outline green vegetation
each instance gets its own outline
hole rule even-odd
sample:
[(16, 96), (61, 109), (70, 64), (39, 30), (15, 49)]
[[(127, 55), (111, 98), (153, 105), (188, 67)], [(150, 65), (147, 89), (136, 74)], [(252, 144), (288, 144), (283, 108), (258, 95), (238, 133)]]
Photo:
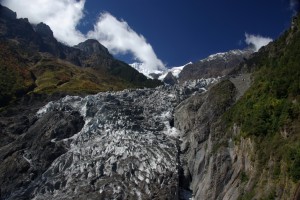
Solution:
[(67, 61), (56, 58), (46, 53), (42, 53), (31, 51), (14, 41), (3, 41), (0, 45), (0, 107), (6, 106), (12, 101), (30, 92), (37, 93), (50, 94), (58, 92), (69, 94), (93, 94), (106, 91), (116, 91), (131, 88), (154, 87), (160, 85), (160, 81), (155, 81), (148, 79), (143, 75), (139, 73), (128, 65), (120, 61), (113, 60), (111, 67), (109, 69), (93, 67), (79, 67)]
[(253, 73), (254, 81), (253, 85), (244, 96), (242, 100), (238, 102), (233, 111), (232, 120), (242, 125), (242, 131), (248, 133), (249, 135), (264, 136), (278, 132), (280, 128), (287, 127), (291, 127), (292, 123), (298, 118), (300, 110), (299, 104), (300, 96), (300, 33), (294, 33), (293, 40), (286, 46), (288, 34), (286, 34), (278, 40), (273, 43), (270, 49), (265, 49), (265, 52), (249, 61), (250, 64), (255, 63), (255, 65), (260, 67)]
[(232, 100), (235, 95), (236, 91), (234, 85), (230, 81), (226, 80), (224, 81), (221, 82), (223, 83), (218, 84), (212, 88), (208, 98), (209, 98), (213, 105), (217, 105), (218, 111), (222, 111), (218, 109), (224, 109), (233, 104), (233, 102)]
[(107, 72), (93, 69), (91, 68), (80, 68), (76, 66), (62, 60), (51, 59), (47, 58), (44, 58), (36, 64), (31, 70), (37, 77), (36, 82), (37, 87), (35, 88), (34, 92), (39, 93), (46, 93), (50, 94), (56, 92), (66, 92), (74, 94), (92, 94), (103, 91), (115, 90), (119, 90), (135, 86), (121, 79), (114, 77), (110, 76)]
[(0, 98), (0, 107), (7, 105), (11, 101), (21, 96), (31, 90), (34, 86), (34, 81), (32, 76), (30, 72), (22, 62), (20, 62), (21, 58), (17, 53), (14, 48), (9, 47), (6, 43), (2, 42), (4, 43), (0, 43)]
[[(273, 176), (270, 178), (275, 185), (283, 181), (287, 184), (286, 180), (288, 179), (290, 185), (294, 185), (300, 182), (300, 106), (300, 29), (300, 21), (298, 17), (296, 21), (296, 27), (284, 33), (284, 35), (263, 49), (252, 58), (246, 62), (247, 66), (253, 73), (252, 77), (253, 83), (249, 90), (245, 94), (224, 116), (228, 121), (228, 125), (231, 126), (235, 123), (241, 127), (241, 132), (240, 137), (250, 137), (256, 142), (256, 159), (259, 171), (266, 170), (272, 172)], [(274, 199), (276, 195), (274, 191), (267, 196), (267, 199)], [(258, 189), (258, 181), (254, 187), (254, 190)], [(248, 199), (247, 194), (241, 199)], [(270, 158), (273, 164), (270, 167)]]
[(243, 170), (240, 175), (241, 182), (244, 183), (242, 182), (246, 182), (250, 179), (249, 178), (245, 172)]
[(252, 200), (255, 195), (254, 192), (250, 192), (250, 193), (243, 194), (237, 199), (240, 200)]

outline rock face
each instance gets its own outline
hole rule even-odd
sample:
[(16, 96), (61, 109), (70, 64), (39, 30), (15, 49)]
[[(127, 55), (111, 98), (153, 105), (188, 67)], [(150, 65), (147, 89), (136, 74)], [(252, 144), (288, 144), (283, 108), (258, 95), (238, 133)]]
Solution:
[(163, 82), (170, 85), (174, 85), (178, 83), (177, 78), (176, 80), (176, 76), (175, 78), (171, 72), (169, 72), (163, 80)]
[[(230, 153), (227, 149), (223, 149), (217, 154), (213, 153), (218, 151), (219, 144), (231, 142), (226, 140), (225, 134), (220, 117), (235, 101), (236, 90), (234, 84), (229, 81), (224, 81), (210, 89), (207, 93), (193, 96), (183, 102), (176, 108), (175, 115), (175, 127), (181, 131), (183, 143), (181, 145), (181, 154), (180, 159), (182, 168), (181, 181), (182, 185), (193, 191), (194, 199), (222, 199), (226, 193), (228, 184), (232, 177), (233, 171), (232, 163), (234, 163)], [(229, 197), (230, 200), (235, 198)]]
[(180, 181), (181, 187), (192, 191), (194, 199), (239, 199), (243, 191), (248, 191), (247, 187), (251, 188), (251, 185), (244, 184), (247, 182), (245, 172), (254, 175), (255, 173), (254, 167), (255, 163), (250, 159), (254, 152), (254, 142), (249, 139), (243, 139), (238, 143), (234, 143), (233, 138), (240, 133), (239, 127), (234, 126), (232, 130), (227, 130), (226, 124), (226, 120), (223, 115), (244, 93), (250, 86), (249, 82), (250, 80), (249, 74), (246, 74), (220, 82), (205, 93), (192, 96), (181, 103), (175, 110), (174, 118), (175, 126), (181, 133), (182, 143), (180, 147), (180, 160), (181, 166)]
[(215, 79), (190, 82), (183, 86), (166, 86), (153, 89), (127, 90), (120, 92), (110, 92), (84, 97), (68, 96), (57, 101), (52, 101), (40, 109), (35, 115), (19, 119), (20, 123), (10, 127), (3, 123), (10, 118), (0, 118), (6, 135), (13, 135), (13, 138), (8, 137), (7, 141), (0, 146), (0, 162), (1, 198), (6, 199), (27, 199), (31, 198), (40, 199), (133, 199), (178, 199), (179, 195), (178, 155), (179, 133), (174, 126), (173, 112), (175, 107), (184, 99), (196, 92), (203, 92), (208, 85), (216, 81)]
[(77, 57), (79, 64), (84, 67), (100, 66), (104, 66), (108, 69), (111, 68), (113, 61), (114, 60), (112, 56), (108, 51), (107, 48), (100, 44), (97, 40), (89, 39), (84, 42), (77, 44), (79, 45), (74, 46), (75, 48), (81, 50), (82, 53)]

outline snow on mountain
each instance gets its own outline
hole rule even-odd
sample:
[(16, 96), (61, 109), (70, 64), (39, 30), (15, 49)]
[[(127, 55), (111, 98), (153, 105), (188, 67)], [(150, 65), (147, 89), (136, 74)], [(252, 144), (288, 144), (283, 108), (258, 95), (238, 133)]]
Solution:
[(174, 77), (178, 78), (178, 77), (180, 73), (184, 67), (190, 64), (192, 64), (192, 62), (190, 62), (182, 66), (177, 67), (173, 67), (169, 69), (163, 70), (156, 70), (148, 69), (144, 63), (139, 63), (135, 62), (137, 63), (128, 64), (132, 67), (149, 78), (153, 79), (153, 75), (152, 77), (151, 74), (154, 75), (152, 74), (158, 75), (158, 79), (161, 80), (162, 80), (166, 77), (169, 72), (171, 72)]
[(246, 59), (250, 57), (250, 56), (253, 52), (253, 50), (249, 49), (246, 49), (242, 50), (233, 50), (226, 52), (224, 52), (213, 54), (192, 64), (185, 67), (181, 72), (179, 77), (178, 78), (178, 82), (181, 83), (190, 80), (205, 78), (216, 77), (220, 76), (220, 77), (228, 75), (232, 70), (240, 65)]
[[(159, 69), (161, 70), (155, 69), (157, 70), (150, 69), (143, 63), (139, 63), (134, 63), (129, 65), (131, 66), (141, 73), (142, 73), (151, 79), (156, 78), (162, 81), (166, 78), (169, 73), (171, 73), (177, 80), (179, 77), (179, 75), (182, 71), (187, 65), (191, 65), (194, 63), (190, 62), (182, 66), (174, 67), (167, 69)], [(238, 50), (233, 50), (226, 52), (222, 52), (214, 54), (211, 55), (195, 63), (196, 64), (212, 62), (229, 62), (235, 59), (240, 56), (245, 56), (250, 55), (254, 51), (250, 49), (246, 49), (242, 50), (236, 49)]]
[(169, 72), (171, 72), (174, 77), (178, 78), (180, 73), (183, 69), (184, 67), (190, 64), (192, 64), (192, 62), (190, 62), (182, 66), (177, 67), (173, 67), (169, 69), (162, 74), (160, 75), (158, 79), (161, 80), (162, 80), (166, 77)]
[(241, 50), (235, 49), (237, 50), (233, 50), (226, 52), (222, 52), (214, 54), (211, 55), (206, 58), (201, 60), (202, 61), (211, 61), (217, 59), (221, 59), (226, 60), (230, 57), (234, 55), (243, 55), (247, 52), (249, 52), (252, 50)]
[(145, 63), (141, 63), (135, 62), (136, 63), (128, 64), (139, 72), (143, 74), (149, 78), (153, 79), (153, 77), (149, 74), (161, 74), (165, 72), (165, 70), (161, 70), (157, 69), (156, 70), (150, 69), (147, 67)]

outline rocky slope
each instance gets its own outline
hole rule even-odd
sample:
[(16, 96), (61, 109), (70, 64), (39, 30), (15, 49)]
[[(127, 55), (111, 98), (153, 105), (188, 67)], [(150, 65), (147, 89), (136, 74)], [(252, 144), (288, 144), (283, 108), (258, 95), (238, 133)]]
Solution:
[(254, 52), (250, 47), (249, 49), (239, 50), (233, 50), (226, 52), (222, 53), (218, 53), (211, 55), (206, 58), (194, 63), (190, 62), (182, 66), (170, 68), (163, 71), (151, 72), (153, 73), (147, 72), (147, 73), (143, 71), (143, 66), (138, 64), (130, 65), (142, 73), (146, 74), (147, 76), (151, 78), (160, 80), (167, 84), (172, 85), (177, 84), (181, 84), (189, 80), (195, 80), (203, 78), (221, 77), (226, 76), (230, 74), (235, 74), (235, 69), (239, 68), (241, 64), (242, 64), (248, 59), (249, 59)]
[(191, 189), (193, 193), (194, 199), (236, 199), (240, 196), (239, 185), (242, 183), (239, 177), (241, 172), (245, 167), (245, 156), (250, 152), (238, 152), (235, 148), (234, 143), (226, 133), (226, 126), (221, 116), (234, 104), (238, 91), (234, 84), (230, 81), (226, 80), (211, 88), (207, 93), (196, 95), (182, 102), (176, 109), (175, 114), (175, 125), (181, 132), (183, 142), (180, 147), (181, 151), (180, 160), (182, 168), (181, 177), (181, 185), (187, 189)]

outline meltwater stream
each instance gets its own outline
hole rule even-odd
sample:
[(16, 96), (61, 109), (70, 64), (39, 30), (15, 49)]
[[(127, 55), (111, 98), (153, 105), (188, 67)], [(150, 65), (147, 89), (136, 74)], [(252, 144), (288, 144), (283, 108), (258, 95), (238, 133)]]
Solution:
[(62, 111), (66, 113), (79, 112), (84, 119), (85, 123), (81, 131), (70, 137), (61, 140), (52, 138), (53, 143), (63, 142), (67, 147), (68, 151), (54, 160), (50, 166), (43, 174), (39, 182), (33, 183), (34, 187), (32, 195), (33, 199), (175, 199), (179, 198), (178, 151), (178, 143), (180, 139), (180, 133), (174, 128), (173, 111), (180, 102), (195, 92), (204, 92), (206, 87), (217, 80), (215, 79), (206, 79), (192, 82), (183, 86), (162, 86), (155, 89), (147, 89), (127, 90), (119, 92), (109, 92), (90, 95), (83, 98), (76, 96), (68, 96), (58, 101), (50, 102), (38, 111), (37, 115), (40, 119), (47, 113), (53, 111)]

